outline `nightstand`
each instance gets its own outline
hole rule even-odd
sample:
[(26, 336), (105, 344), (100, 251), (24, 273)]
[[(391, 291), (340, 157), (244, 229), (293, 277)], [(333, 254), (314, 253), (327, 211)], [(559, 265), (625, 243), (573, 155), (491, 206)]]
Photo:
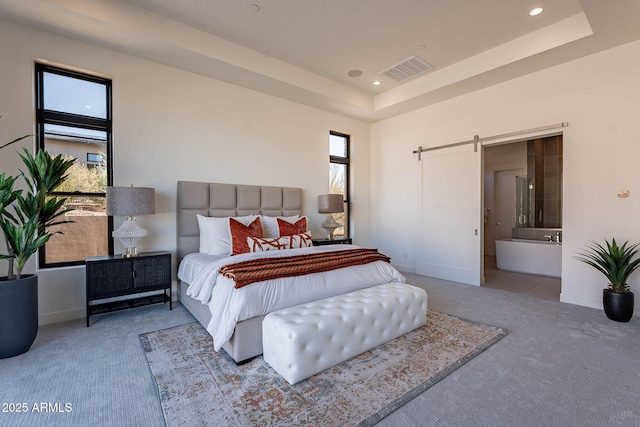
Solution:
[(312, 239), (312, 242), (314, 246), (332, 245), (337, 244), (352, 244), (352, 239), (350, 238), (336, 238), (332, 240), (330, 240), (327, 238), (321, 238), (319, 239)]
[[(87, 328), (90, 324), (90, 316), (92, 315), (161, 302), (169, 302), (170, 311), (172, 309), (171, 292), (171, 254), (167, 252), (142, 253), (135, 257), (125, 258), (119, 255), (90, 257), (86, 260), (86, 316)], [(162, 294), (153, 295), (131, 299), (124, 299), (104, 303), (90, 304), (93, 301), (147, 292), (156, 290), (163, 290)]]

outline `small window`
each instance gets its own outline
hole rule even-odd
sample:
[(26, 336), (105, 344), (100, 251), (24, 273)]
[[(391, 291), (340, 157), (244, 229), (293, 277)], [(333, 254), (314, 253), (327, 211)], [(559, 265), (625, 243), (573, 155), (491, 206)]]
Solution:
[(112, 140), (111, 99), (111, 80), (52, 66), (36, 63), (36, 117), (38, 147), (50, 153), (77, 160), (69, 171), (69, 178), (54, 192), (56, 196), (67, 197), (66, 207), (72, 209), (63, 218), (71, 222), (55, 226), (51, 230), (62, 232), (52, 236), (45, 246), (39, 250), (39, 269), (83, 264), (87, 257), (113, 253), (113, 242), (109, 237), (113, 226), (112, 220), (105, 214), (106, 188), (112, 181), (111, 149)]
[(344, 199), (344, 213), (334, 215), (334, 217), (341, 226), (335, 230), (334, 235), (336, 237), (349, 238), (349, 156), (350, 136), (348, 135), (335, 132), (330, 132), (329, 143), (330, 164), (329, 177), (329, 193), (336, 194), (342, 194)]
[(101, 163), (103, 162), (103, 158), (101, 154), (93, 153), (87, 153), (87, 162)]

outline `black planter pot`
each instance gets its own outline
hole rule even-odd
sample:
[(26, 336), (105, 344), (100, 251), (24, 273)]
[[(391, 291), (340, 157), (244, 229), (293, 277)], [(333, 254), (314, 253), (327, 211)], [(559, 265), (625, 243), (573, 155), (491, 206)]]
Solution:
[(38, 328), (38, 280), (37, 275), (24, 275), (18, 280), (9, 280), (5, 277), (0, 277), (0, 359), (16, 356), (29, 350), (36, 337)]
[(605, 313), (609, 319), (620, 322), (627, 322), (632, 318), (634, 309), (634, 295), (632, 292), (628, 293), (615, 293), (608, 289), (603, 289), (603, 304)]

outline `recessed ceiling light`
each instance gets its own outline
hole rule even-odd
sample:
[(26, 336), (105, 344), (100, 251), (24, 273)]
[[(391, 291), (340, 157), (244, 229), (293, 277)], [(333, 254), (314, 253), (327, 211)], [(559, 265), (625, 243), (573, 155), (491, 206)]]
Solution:
[(544, 9), (543, 7), (537, 7), (533, 9), (529, 12), (530, 17), (531, 16), (535, 16), (538, 15), (542, 13)]
[(251, 4), (250, 6), (251, 10), (255, 12), (259, 12), (260, 10), (260, 6), (256, 4)]
[(350, 70), (347, 74), (351, 77), (360, 77), (363, 73), (361, 70), (355, 69), (354, 70)]
[(374, 81), (373, 84), (375, 86), (377, 86), (381, 84), (381, 82), (379, 81)]

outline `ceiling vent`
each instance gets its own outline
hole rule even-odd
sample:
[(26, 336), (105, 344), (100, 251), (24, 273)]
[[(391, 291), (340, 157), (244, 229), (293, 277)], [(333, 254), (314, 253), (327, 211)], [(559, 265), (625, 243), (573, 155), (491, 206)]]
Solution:
[(417, 56), (413, 56), (384, 71), (379, 73), (387, 77), (388, 77), (397, 82), (401, 82), (430, 70), (434, 67)]

